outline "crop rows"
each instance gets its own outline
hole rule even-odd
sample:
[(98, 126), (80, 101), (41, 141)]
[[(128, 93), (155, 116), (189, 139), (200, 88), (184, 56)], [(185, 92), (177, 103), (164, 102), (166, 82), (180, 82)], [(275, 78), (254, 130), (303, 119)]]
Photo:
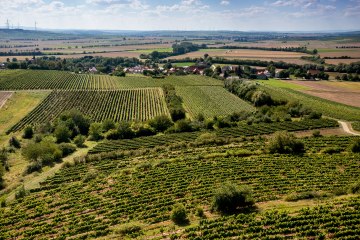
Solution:
[(0, 90), (30, 90), (35, 89), (39, 90), (66, 89), (114, 89), (118, 87), (118, 78), (112, 77), (105, 75), (76, 74), (68, 72), (54, 71), (30, 70), (18, 70), (16, 71), (8, 71), (0, 72)]
[[(220, 129), (215, 132), (218, 137), (231, 137), (233, 138), (247, 136), (252, 136), (264, 134), (268, 134), (283, 130), (290, 131), (295, 131), (322, 128), (337, 127), (338, 125), (336, 121), (325, 119), (320, 120), (306, 120), (295, 122), (264, 123), (251, 125), (243, 124), (238, 127), (224, 129)], [(138, 138), (127, 140), (105, 141), (99, 144), (92, 149), (89, 153), (97, 153), (121, 150), (126, 150), (142, 148), (149, 148), (171, 144), (179, 142), (191, 142), (204, 132), (196, 132), (194, 133), (171, 134)]]
[(110, 89), (119, 89), (156, 87), (160, 87), (165, 84), (171, 84), (175, 86), (221, 86), (224, 84), (221, 81), (207, 77), (194, 75), (184, 76), (171, 76), (164, 79), (155, 79), (139, 75), (129, 75), (122, 78), (105, 75), (79, 74), (75, 74), (70, 72), (37, 70), (9, 70), (0, 72), (0, 90), (26, 90), (39, 89), (43, 90), (64, 89), (89, 89), (93, 90)]
[(202, 114), (206, 117), (220, 116), (224, 116), (229, 115), (235, 112), (251, 112), (256, 110), (253, 106), (234, 95), (230, 93), (222, 87), (218, 86), (189, 86), (185, 87), (176, 87), (177, 94), (182, 97), (186, 109), (193, 119), (195, 117), (199, 114)]
[(358, 121), (360, 118), (360, 108), (346, 105), (317, 97), (313, 96), (290, 89), (278, 88), (267, 85), (266, 86), (262, 86), (270, 95), (276, 99), (286, 99), (290, 101), (298, 101), (304, 105), (304, 106), (309, 107), (314, 110), (322, 113), (327, 116), (339, 119), (342, 119), (350, 121)]
[(160, 88), (145, 88), (141, 89), (121, 90), (98, 91), (82, 90), (54, 91), (40, 104), (19, 122), (10, 129), (10, 131), (19, 131), (27, 125), (35, 125), (53, 120), (66, 110), (76, 109), (88, 116), (94, 121), (101, 121), (107, 119), (112, 119), (116, 121), (145, 121), (159, 115), (163, 114), (168, 115), (168, 110), (164, 99), (163, 92)]
[[(259, 202), (279, 199), (293, 192), (314, 191), (331, 191), (340, 187), (345, 187), (359, 179), (359, 154), (344, 153), (338, 154), (308, 154), (304, 156), (276, 155), (255, 155), (248, 157), (227, 157), (203, 158), (211, 149), (189, 149), (169, 155), (167, 159), (160, 155), (143, 156), (142, 160), (128, 158), (95, 160), (64, 169), (45, 181), (40, 188), (34, 191), (22, 201), (15, 202), (0, 212), (0, 239), (25, 238), (65, 238), (71, 236), (78, 238), (97, 237), (110, 234), (112, 226), (132, 221), (138, 221), (146, 223), (155, 223), (168, 220), (173, 205), (178, 202), (183, 203), (190, 212), (200, 205), (209, 206), (214, 189), (226, 181), (249, 185), (253, 188), (255, 200)], [(263, 231), (277, 230), (273, 222), (264, 222), (257, 218), (249, 218), (250, 224), (255, 221), (259, 228), (244, 228), (236, 224), (233, 229), (237, 233), (257, 234)], [(348, 229), (358, 227), (353, 215), (344, 210), (339, 220), (354, 220), (346, 223)], [(210, 221), (201, 224), (213, 234), (219, 225), (217, 221), (213, 228)], [(248, 142), (233, 149), (253, 149), (252, 143)], [(188, 238), (197, 237), (198, 228), (187, 233)], [(308, 144), (325, 141), (319, 138), (313, 138)], [(329, 212), (319, 212), (325, 219), (331, 216)], [(285, 216), (279, 215), (285, 224), (291, 224), (293, 221), (285, 221)], [(336, 147), (339, 143), (334, 140), (328, 147)], [(213, 152), (226, 150), (225, 146), (216, 148)], [(299, 228), (290, 230), (305, 232), (308, 228)], [(351, 142), (353, 137), (346, 137), (341, 140)], [(290, 217), (287, 218), (296, 222), (302, 218)], [(359, 208), (355, 205), (351, 207), (358, 212)], [(338, 228), (337, 232), (343, 232), (343, 228)], [(339, 223), (335, 220), (334, 227)], [(163, 161), (153, 161), (159, 158)]]
[(182, 237), (186, 239), (206, 240), (215, 239), (309, 239), (323, 239), (327, 238), (336, 239), (359, 239), (360, 233), (360, 197), (358, 196), (347, 200), (337, 201), (331, 204), (316, 207), (312, 209), (304, 208), (292, 214), (285, 212), (274, 211), (259, 215), (253, 214), (240, 214), (236, 216), (230, 216), (224, 217), (214, 220), (201, 220), (199, 226), (186, 229), (186, 233)]

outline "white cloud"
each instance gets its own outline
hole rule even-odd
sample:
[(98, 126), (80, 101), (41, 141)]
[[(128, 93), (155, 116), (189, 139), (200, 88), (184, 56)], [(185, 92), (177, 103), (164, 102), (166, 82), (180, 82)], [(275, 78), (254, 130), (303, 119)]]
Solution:
[(230, 4), (230, 2), (226, 0), (223, 0), (219, 3), (222, 5), (226, 6)]

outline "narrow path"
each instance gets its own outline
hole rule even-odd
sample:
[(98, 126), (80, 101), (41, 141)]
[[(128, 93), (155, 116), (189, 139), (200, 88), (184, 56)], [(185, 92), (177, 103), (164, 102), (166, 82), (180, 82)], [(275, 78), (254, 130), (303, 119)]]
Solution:
[(350, 135), (360, 136), (360, 133), (357, 132), (353, 130), (350, 123), (348, 122), (343, 121), (339, 120), (338, 121), (343, 130), (347, 133), (352, 134)]

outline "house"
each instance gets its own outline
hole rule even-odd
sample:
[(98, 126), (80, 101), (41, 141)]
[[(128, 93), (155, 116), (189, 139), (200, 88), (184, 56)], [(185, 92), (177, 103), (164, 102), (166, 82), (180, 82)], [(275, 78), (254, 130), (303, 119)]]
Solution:
[(151, 70), (144, 66), (139, 66), (141, 65), (129, 68), (125, 68), (124, 71), (124, 72), (134, 74), (141, 74), (146, 70)]
[(4, 63), (0, 63), (0, 69), (5, 69), (5, 64)]
[(90, 68), (89, 68), (88, 72), (89, 70), (89, 73), (93, 73), (94, 74), (98, 72), (98, 70), (94, 67)]
[(183, 70), (187, 73), (200, 74), (202, 74), (205, 68), (206, 67), (200, 66), (191, 66), (186, 68)]
[(321, 71), (317, 70), (315, 70), (311, 69), (307, 71), (307, 74), (313, 76), (317, 75), (321, 73)]

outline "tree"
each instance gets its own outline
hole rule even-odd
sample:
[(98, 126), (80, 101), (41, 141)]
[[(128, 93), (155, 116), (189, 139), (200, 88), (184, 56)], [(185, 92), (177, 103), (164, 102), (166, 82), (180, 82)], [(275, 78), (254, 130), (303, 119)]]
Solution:
[(31, 126), (27, 126), (26, 128), (25, 126), (24, 132), (22, 137), (25, 139), (31, 139), (33, 137), (34, 133), (33, 128)]
[(351, 145), (350, 146), (350, 150), (355, 153), (360, 153), (360, 139), (355, 139)]
[(271, 96), (265, 92), (260, 90), (254, 92), (251, 98), (251, 100), (254, 104), (257, 107), (265, 105), (272, 105), (273, 102)]
[(317, 49), (313, 49), (312, 54), (314, 54), (314, 55), (318, 53), (318, 50)]
[(234, 213), (245, 209), (254, 207), (255, 202), (253, 198), (251, 189), (247, 186), (240, 186), (240, 187), (235, 184), (231, 183), (226, 183), (216, 190), (213, 199), (212, 206), (213, 210), (228, 214)]
[(184, 224), (188, 223), (187, 214), (185, 207), (181, 204), (176, 204), (173, 208), (171, 215), (171, 219), (174, 223), (179, 224)]
[(268, 145), (268, 149), (270, 153), (277, 153), (284, 154), (282, 153), (293, 154), (291, 153), (297, 154), (305, 152), (304, 147), (304, 143), (296, 139), (294, 135), (287, 132), (276, 132), (272, 138), (271, 138), (269, 143)]
[(69, 129), (65, 124), (61, 123), (55, 128), (54, 135), (56, 137), (57, 141), (57, 143), (69, 142), (70, 140), (71, 135), (71, 131)]
[(5, 172), (5, 170), (1, 162), (0, 163), (0, 189), (4, 188), (4, 185), (3, 176)]
[(19, 140), (14, 136), (12, 136), (9, 140), (9, 144), (10, 146), (18, 149), (21, 148), (21, 145)]
[(103, 131), (106, 132), (112, 129), (115, 129), (116, 128), (116, 124), (115, 124), (114, 120), (110, 119), (107, 119), (103, 121), (102, 124)]
[(173, 124), (173, 123), (169, 118), (169, 117), (165, 115), (162, 115), (158, 116), (149, 121), (149, 125), (154, 128), (157, 132), (162, 132), (166, 130), (172, 126)]
[(86, 137), (82, 135), (77, 135), (74, 139), (74, 143), (77, 147), (81, 148), (85, 146), (84, 143), (85, 143)]
[(103, 138), (102, 133), (102, 124), (100, 123), (93, 123), (90, 125), (89, 134), (90, 140), (97, 141), (102, 139)]

